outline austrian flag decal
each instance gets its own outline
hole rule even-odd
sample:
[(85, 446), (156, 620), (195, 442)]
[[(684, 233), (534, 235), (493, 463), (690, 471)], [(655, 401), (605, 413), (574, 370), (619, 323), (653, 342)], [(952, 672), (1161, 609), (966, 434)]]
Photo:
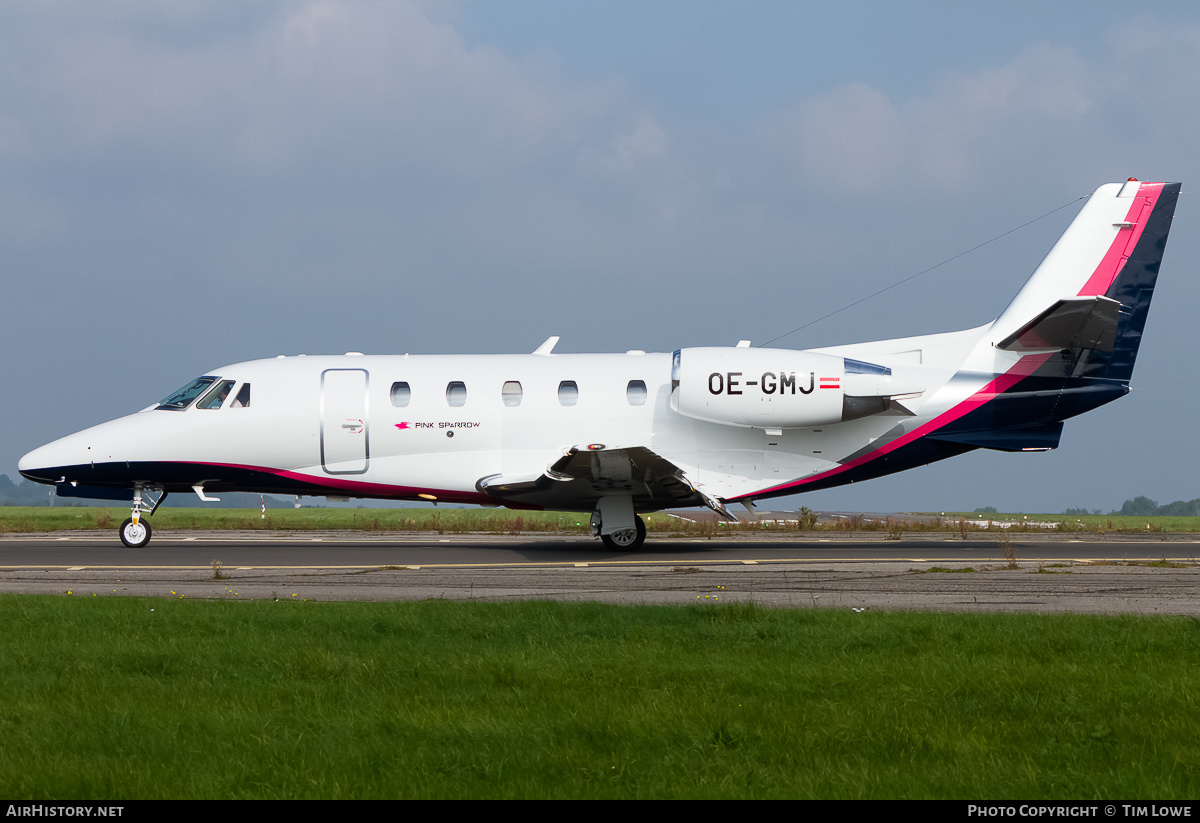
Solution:
[(840, 389), (840, 378), (836, 377), (820, 377), (819, 389)]

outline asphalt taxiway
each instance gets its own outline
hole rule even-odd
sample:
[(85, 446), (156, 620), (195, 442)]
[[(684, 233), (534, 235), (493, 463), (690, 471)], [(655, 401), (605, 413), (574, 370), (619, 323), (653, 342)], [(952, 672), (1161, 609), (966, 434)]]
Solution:
[(878, 532), (830, 537), (735, 535), (711, 539), (651, 539), (639, 553), (614, 553), (587, 537), (345, 533), (163, 532), (144, 549), (127, 549), (109, 531), (0, 536), (0, 592), (68, 595), (312, 600), (543, 599), (649, 604), (713, 603), (750, 600), (773, 607), (1200, 615), (1200, 535), (1011, 535), (1016, 567), (995, 536), (964, 540), (942, 534), (887, 541)]

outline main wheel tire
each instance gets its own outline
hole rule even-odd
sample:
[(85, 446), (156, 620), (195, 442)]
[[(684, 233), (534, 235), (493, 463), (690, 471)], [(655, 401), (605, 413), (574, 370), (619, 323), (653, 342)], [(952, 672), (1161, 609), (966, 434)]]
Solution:
[(646, 538), (646, 525), (640, 516), (635, 516), (636, 528), (620, 530), (606, 535), (602, 534), (601, 539), (606, 548), (615, 551), (636, 551), (642, 546)]
[(143, 516), (135, 526), (131, 517), (126, 519), (119, 529), (120, 538), (124, 545), (131, 548), (140, 548), (145, 546), (150, 540), (152, 532), (148, 521)]

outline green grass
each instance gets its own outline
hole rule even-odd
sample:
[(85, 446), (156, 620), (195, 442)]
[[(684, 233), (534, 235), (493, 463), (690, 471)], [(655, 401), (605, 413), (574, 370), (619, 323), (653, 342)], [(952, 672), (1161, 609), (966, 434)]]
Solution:
[[(264, 519), (258, 509), (161, 508), (151, 519), (153, 529), (324, 530), (401, 531), (510, 534), (538, 533), (587, 534), (591, 514), (492, 509), (370, 508), (352, 509), (330, 508), (268, 509)], [(1075, 516), (1040, 514), (980, 514), (946, 513), (942, 522), (908, 520), (900, 516), (883, 521), (867, 520), (861, 514), (833, 523), (819, 525), (812, 531), (885, 531), (897, 538), (906, 533), (960, 532), (959, 519), (974, 520), (1053, 522), (1050, 530), (1141, 533), (1154, 532), (1200, 532), (1200, 517), (1169, 517)], [(40, 532), (69, 529), (114, 529), (129, 515), (126, 507), (0, 507), (0, 532)], [(730, 532), (801, 532), (797, 524), (756, 523), (750, 519), (734, 524), (707, 522), (698, 523), (658, 514), (644, 515), (650, 532), (688, 537), (711, 537)], [(1047, 531), (1046, 526), (1017, 526), (1004, 532)], [(988, 527), (966, 526), (969, 533), (977, 534)]]
[[(1061, 531), (1142, 532), (1200, 532), (1200, 517), (1174, 516), (1082, 515), (1016, 513), (991, 514), (947, 512), (945, 517), (964, 518), (968, 520), (1001, 522), (1029, 520), (1041, 523), (1055, 523)], [(1018, 525), (1012, 529), (1021, 531), (1026, 528)], [(1044, 527), (1027, 527), (1032, 530), (1044, 530)]]
[(908, 614), (766, 609), (744, 604), (638, 607), (538, 602), (477, 604), (436, 601), (405, 603), (220, 602), (0, 595), (0, 683), (0, 796), (24, 799), (444, 797), (535, 798), (1124, 798), (1185, 799), (1200, 796), (1200, 623), (1191, 619)]
[[(268, 509), (265, 519), (259, 509), (162, 508), (150, 520), (154, 529), (181, 529), (423, 531), (445, 533), (480, 532), (489, 533), (531, 532), (588, 533), (590, 514), (550, 512), (521, 512), (502, 509), (432, 509), (428, 508), (356, 509), (322, 508)], [(34, 532), (67, 529), (116, 528), (128, 515), (128, 508), (91, 507), (48, 508), (30, 507), (2, 507), (0, 511), (0, 532)]]

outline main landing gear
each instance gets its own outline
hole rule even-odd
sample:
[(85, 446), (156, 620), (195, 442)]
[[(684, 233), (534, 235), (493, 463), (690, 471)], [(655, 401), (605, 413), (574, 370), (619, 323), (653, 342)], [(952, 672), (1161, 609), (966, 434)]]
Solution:
[(606, 535), (602, 534), (601, 539), (606, 548), (616, 551), (634, 551), (640, 548), (645, 541), (647, 532), (643, 519), (635, 514), (635, 528), (630, 528), (618, 530)]
[[(125, 546), (132, 548), (141, 548), (148, 544), (152, 535), (152, 530), (150, 524), (145, 518), (154, 514), (159, 506), (167, 498), (167, 492), (156, 485), (137, 483), (134, 487), (131, 517), (124, 521), (119, 530), (120, 539)], [(159, 493), (157, 499), (145, 501), (142, 494), (152, 494), (156, 491)], [(149, 511), (143, 513), (142, 509), (146, 502), (151, 502)]]
[(590, 528), (593, 535), (598, 535), (607, 549), (614, 551), (635, 551), (642, 546), (646, 538), (646, 527), (642, 518), (634, 512), (632, 498), (620, 496), (606, 496), (599, 499), (591, 518)]

